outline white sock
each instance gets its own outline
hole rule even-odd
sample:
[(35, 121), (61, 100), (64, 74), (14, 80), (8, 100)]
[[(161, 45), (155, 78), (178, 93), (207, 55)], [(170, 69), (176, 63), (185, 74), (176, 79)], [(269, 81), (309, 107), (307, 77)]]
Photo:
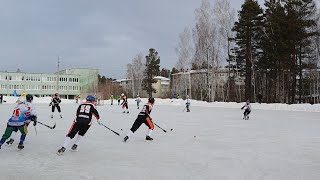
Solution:
[(15, 137), (17, 133), (18, 132), (13, 131), (10, 137), (10, 139), (15, 139)]
[(152, 136), (151, 135), (153, 131), (152, 129), (149, 129), (148, 134), (148, 136)]
[(82, 136), (78, 134), (77, 138), (76, 139), (74, 144), (79, 145), (79, 142), (83, 136)]
[(71, 140), (71, 138), (70, 137), (66, 137), (64, 141), (63, 146), (65, 149), (67, 147)]
[(130, 130), (127, 135), (129, 137), (133, 135), (133, 132)]

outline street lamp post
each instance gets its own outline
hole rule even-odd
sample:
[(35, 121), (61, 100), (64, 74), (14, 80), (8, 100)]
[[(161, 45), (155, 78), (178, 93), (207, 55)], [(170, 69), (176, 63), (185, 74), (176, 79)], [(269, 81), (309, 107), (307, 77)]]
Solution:
[(59, 75), (60, 61), (59, 57), (58, 55), (58, 60), (57, 71), (58, 69), (57, 74), (57, 82), (56, 80), (57, 86), (56, 84), (57, 88), (56, 86), (56, 91), (59, 92)]

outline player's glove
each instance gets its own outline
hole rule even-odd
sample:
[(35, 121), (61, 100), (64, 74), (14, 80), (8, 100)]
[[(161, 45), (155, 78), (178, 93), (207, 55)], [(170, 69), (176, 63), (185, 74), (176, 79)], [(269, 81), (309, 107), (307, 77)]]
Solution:
[(99, 120), (97, 121), (100, 126), (102, 125), (102, 124), (101, 120)]
[(31, 116), (30, 120), (33, 121), (33, 126), (36, 126), (37, 122), (37, 116)]

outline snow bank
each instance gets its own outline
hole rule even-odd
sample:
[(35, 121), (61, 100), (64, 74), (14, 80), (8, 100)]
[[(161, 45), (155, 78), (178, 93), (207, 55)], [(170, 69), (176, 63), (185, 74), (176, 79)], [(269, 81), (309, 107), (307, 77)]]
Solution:
[[(320, 112), (320, 104), (310, 105), (312, 104), (294, 104), (292, 105), (276, 103), (268, 104), (264, 103), (260, 104), (256, 103), (251, 103), (252, 109), (267, 110), (291, 111), (295, 111), (316, 112)], [(191, 100), (191, 109), (193, 107), (192, 106), (205, 107), (209, 107), (232, 108), (240, 108), (244, 105), (244, 101), (243, 103), (229, 102), (212, 102), (210, 103), (202, 101)], [(185, 106), (185, 100), (181, 99), (160, 99), (156, 98), (156, 105), (164, 105), (181, 106)], [(34, 103), (44, 103), (49, 104), (51, 101), (51, 97), (42, 97), (40, 98), (34, 97)], [(8, 103), (10, 104), (15, 103), (18, 97), (8, 96), (4, 96), (4, 100)], [(62, 99), (62, 104), (72, 104), (76, 103), (76, 100)], [(102, 105), (108, 105), (111, 103), (110, 100), (101, 100)], [(136, 104), (136, 103), (135, 99), (128, 99), (128, 103), (131, 104)], [(140, 103), (143, 104), (147, 102), (147, 98), (141, 98), (142, 102)], [(117, 104), (117, 100), (114, 100), (114, 104)], [(82, 102), (86, 101), (84, 99), (80, 101)]]

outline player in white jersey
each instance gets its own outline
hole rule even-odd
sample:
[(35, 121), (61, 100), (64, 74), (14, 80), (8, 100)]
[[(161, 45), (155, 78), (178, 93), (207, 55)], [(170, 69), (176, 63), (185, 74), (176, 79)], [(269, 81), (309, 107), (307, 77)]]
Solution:
[(244, 116), (243, 119), (248, 120), (249, 119), (249, 115), (251, 112), (251, 107), (249, 99), (248, 101), (247, 99), (246, 104), (240, 109), (245, 109), (244, 114), (243, 112)]
[[(33, 97), (33, 96), (29, 94), (27, 94), (26, 97), (26, 102), (24, 103), (28, 110), (28, 113), (26, 114), (25, 121), (26, 126), (28, 126), (31, 121), (33, 121), (33, 125), (36, 126), (37, 120), (37, 114), (33, 104), (32, 105)], [(13, 143), (18, 130), (19, 129), (14, 129), (11, 135), (9, 140), (6, 143), (6, 144), (11, 145)]]
[(23, 149), (24, 147), (23, 143), (26, 137), (27, 132), (26, 123), (25, 124), (26, 118), (29, 114), (29, 112), (27, 106), (25, 105), (26, 97), (24, 96), (20, 96), (17, 101), (17, 105), (14, 109), (11, 117), (8, 121), (6, 130), (2, 137), (0, 141), (0, 147), (1, 149), (2, 144), (10, 137), (13, 131), (18, 130), (21, 132), (20, 143), (19, 141), (18, 149)]

